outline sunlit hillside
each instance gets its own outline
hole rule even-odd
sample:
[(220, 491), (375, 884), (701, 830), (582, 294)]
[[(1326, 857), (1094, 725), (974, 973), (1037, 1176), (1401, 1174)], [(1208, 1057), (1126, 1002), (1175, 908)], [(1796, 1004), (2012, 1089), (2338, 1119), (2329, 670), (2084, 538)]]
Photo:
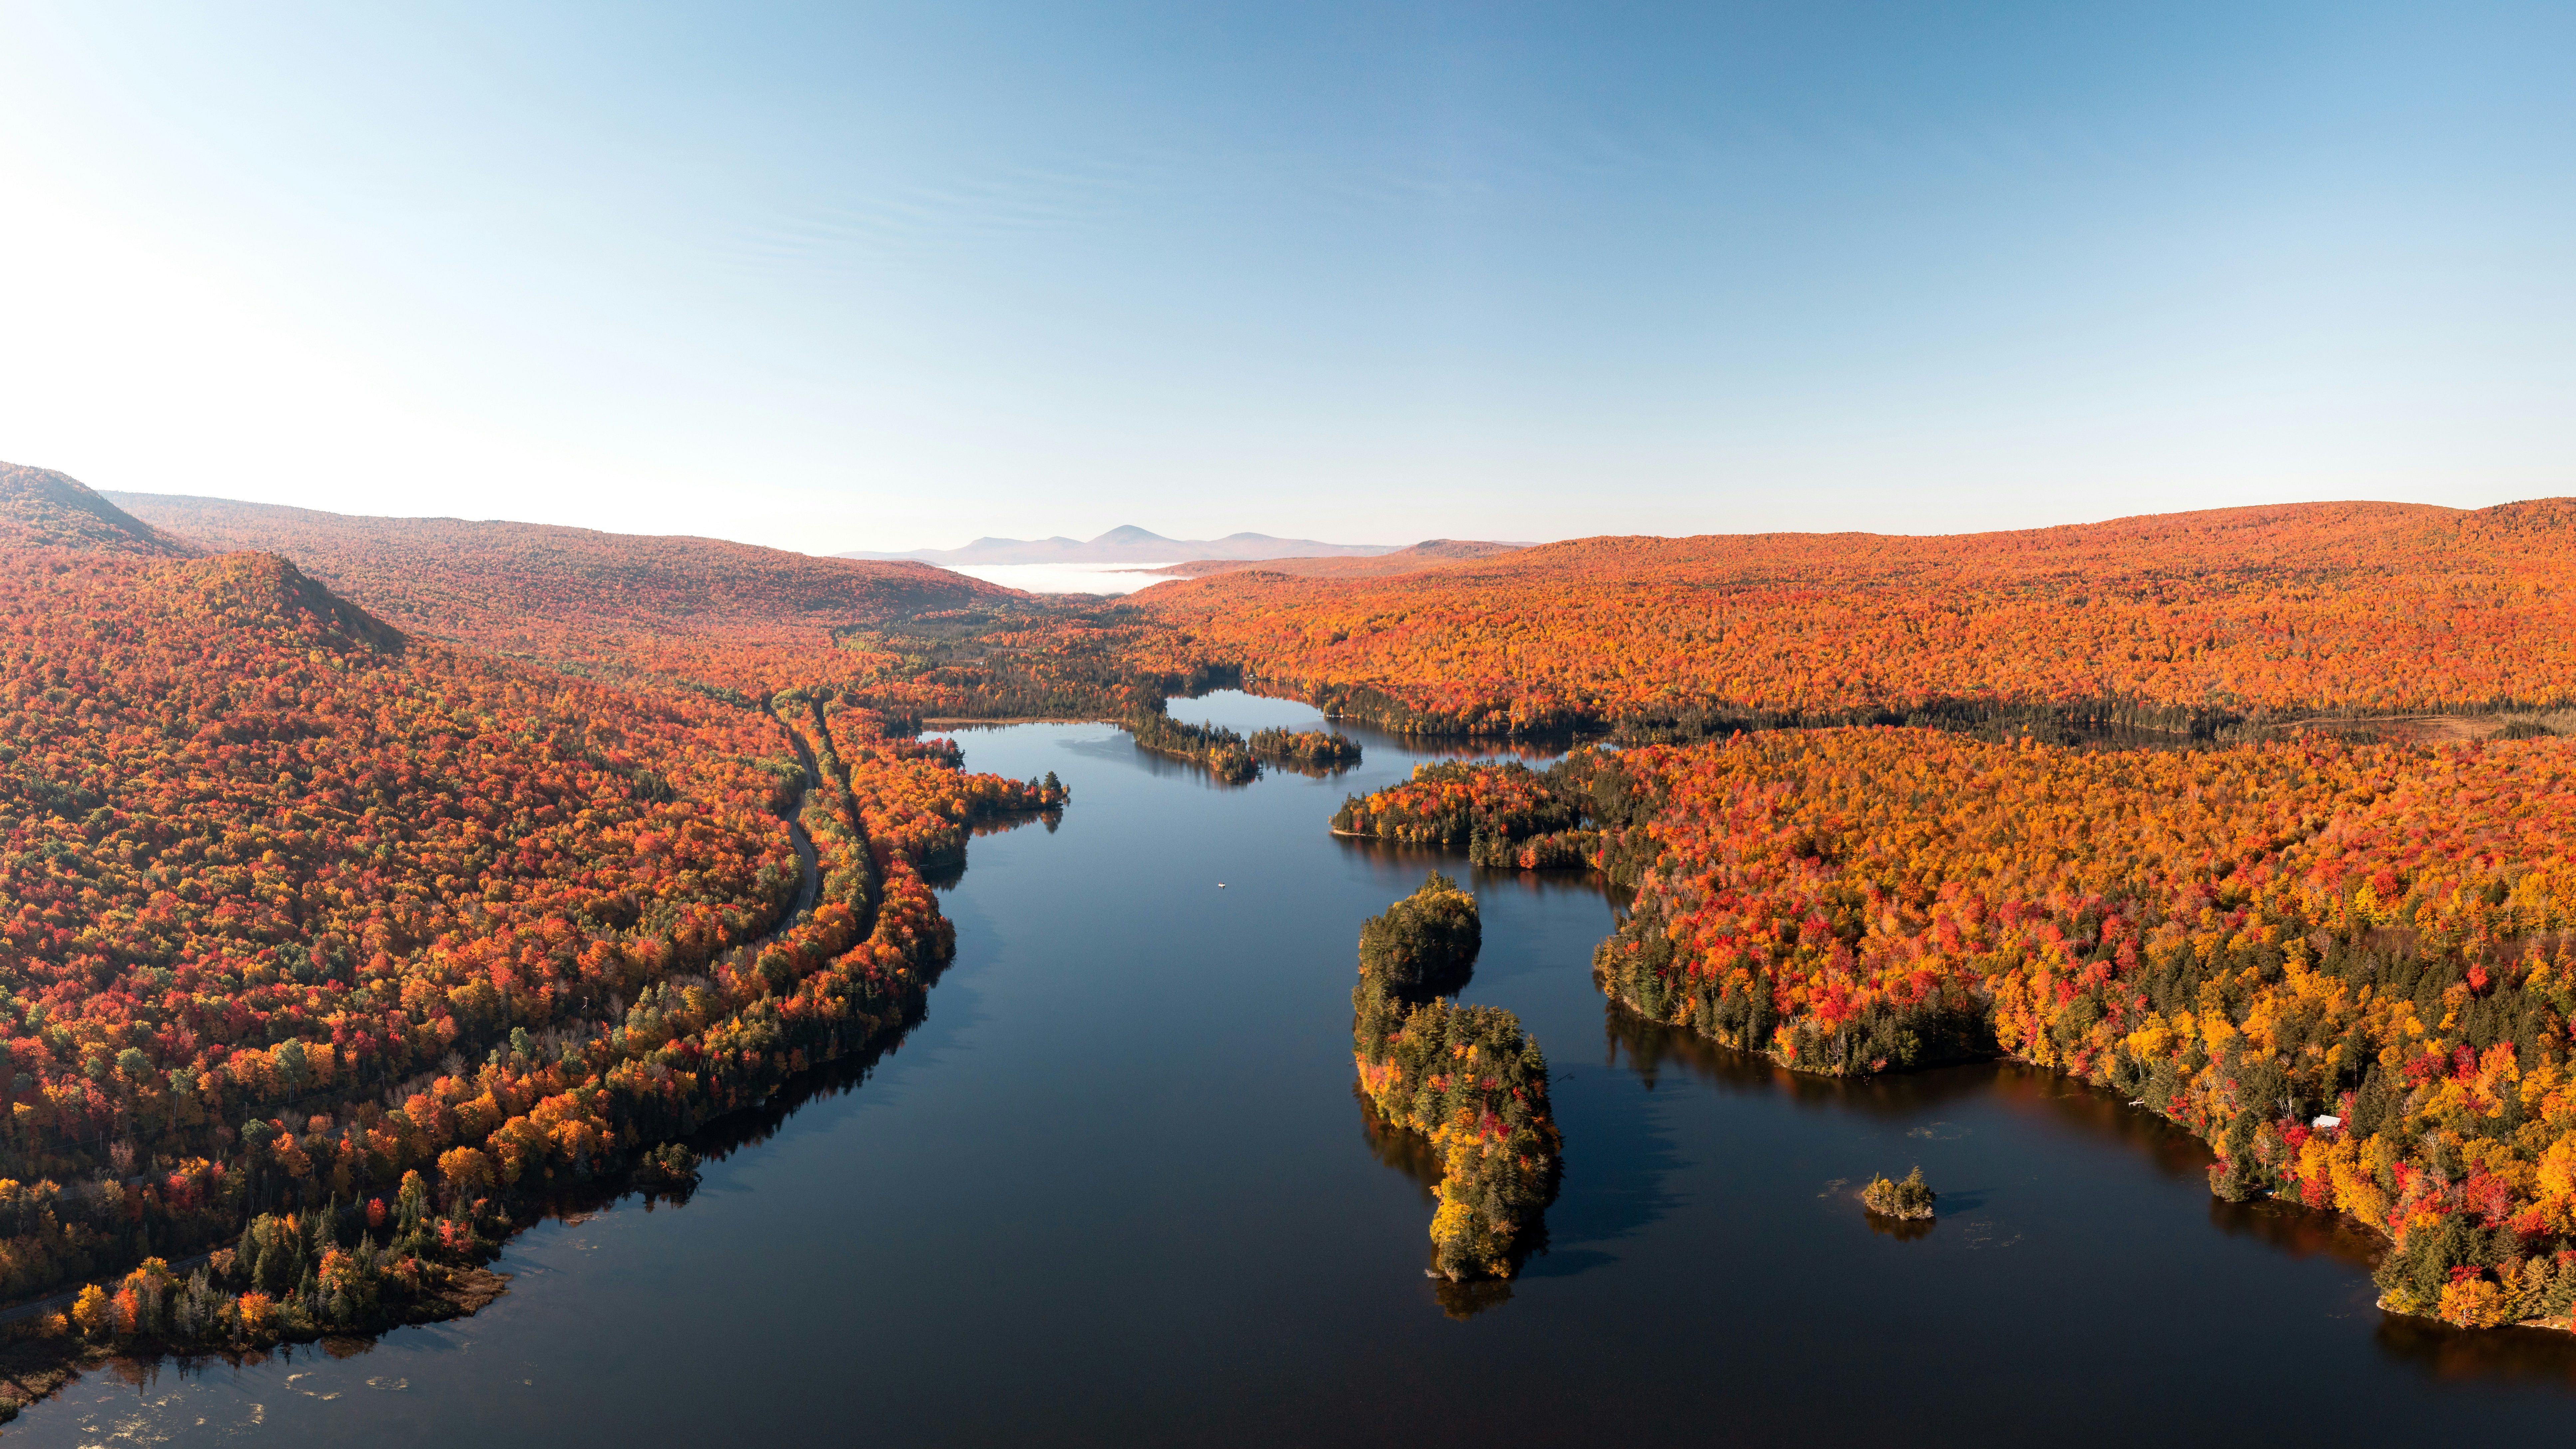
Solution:
[(746, 693), (845, 678), (865, 661), (838, 643), (846, 632), (925, 612), (1009, 606), (1025, 596), (929, 565), (824, 558), (706, 538), (630, 535), (542, 525), (435, 518), (376, 518), (172, 495), (117, 494), (114, 499), (145, 522), (219, 548), (273, 551), (410, 632), (549, 663), (716, 685)]
[(200, 552), (189, 541), (171, 536), (141, 521), (76, 480), (52, 470), (0, 463), (0, 547), (57, 547), (116, 552), (149, 557), (185, 557)]
[(2152, 516), (2044, 530), (1923, 538), (1852, 534), (1580, 539), (1390, 579), (1328, 582), (1249, 572), (1154, 587), (1135, 602), (1206, 657), (1240, 664), (1269, 686), (1419, 729), (1496, 733), (1637, 721), (1687, 724), (1868, 720), (1960, 706), (2057, 706), (2108, 722), (2183, 728), (2213, 718), (2560, 704), (2576, 697), (2576, 501), (2551, 499), (2470, 511), (2397, 504), (2309, 504)]

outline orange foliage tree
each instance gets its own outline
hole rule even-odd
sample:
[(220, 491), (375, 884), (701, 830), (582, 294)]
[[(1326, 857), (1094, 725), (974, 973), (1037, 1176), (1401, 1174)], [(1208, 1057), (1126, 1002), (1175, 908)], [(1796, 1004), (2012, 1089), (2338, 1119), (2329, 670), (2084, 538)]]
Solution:
[(2576, 1288), (2576, 1090), (2568, 1047), (2576, 978), (2576, 741), (2542, 739), (2412, 749), (2311, 739), (2210, 751), (2095, 751), (1885, 728), (1753, 733), (1718, 744), (1583, 754), (1577, 771), (1620, 778), (1587, 798), (1636, 803), (1603, 824), (1604, 854), (1637, 894), (1594, 964), (1603, 988), (1633, 1011), (1810, 1072), (1866, 1073), (2002, 1053), (2084, 1077), (2138, 1100), (2213, 1143), (2212, 1188), (2228, 1197), (2270, 1192), (2350, 1214), (2398, 1241), (2381, 1278), (2393, 1307), (2471, 1322), (2566, 1316)]
[(1850, 534), (1581, 539), (1395, 577), (1344, 581), (1251, 571), (1160, 585), (1138, 596), (1130, 613), (1148, 625), (1118, 646), (1139, 664), (1238, 666), (1261, 687), (1400, 729), (1452, 734), (1522, 734), (1626, 725), (1641, 733), (1715, 733), (1733, 725), (1963, 719), (1998, 710), (2040, 710), (2075, 721), (2185, 730), (2327, 710), (2452, 710), (2576, 700), (2576, 501), (2548, 500), (2469, 512), (2396, 504), (2312, 504), (2157, 516), (2042, 530), (1923, 539)]
[[(193, 1344), (388, 1322), (438, 1303), (440, 1275), (486, 1251), (506, 1202), (595, 1176), (718, 1114), (759, 1100), (810, 1064), (890, 1041), (913, 1016), (954, 939), (917, 867), (959, 847), (972, 822), (1062, 805), (1062, 787), (963, 773), (956, 753), (889, 736), (872, 712), (826, 714), (802, 693), (746, 709), (682, 690), (626, 690), (407, 638), (267, 555), (172, 561), (42, 552), (14, 555), (0, 577), (0, 1036), (11, 1074), (0, 1183), (0, 1291), (27, 1292), (133, 1260), (143, 1243), (174, 1250), (220, 1241), (270, 1209), (295, 1214), (306, 1260), (334, 1286), (210, 1280), (191, 1289)], [(809, 898), (781, 814), (806, 821), (826, 866)], [(392, 1225), (358, 1205), (399, 1182), (419, 1203)], [(103, 1164), (124, 1180), (107, 1192), (58, 1186)], [(450, 1216), (429, 1217), (422, 1169), (449, 1188)]]

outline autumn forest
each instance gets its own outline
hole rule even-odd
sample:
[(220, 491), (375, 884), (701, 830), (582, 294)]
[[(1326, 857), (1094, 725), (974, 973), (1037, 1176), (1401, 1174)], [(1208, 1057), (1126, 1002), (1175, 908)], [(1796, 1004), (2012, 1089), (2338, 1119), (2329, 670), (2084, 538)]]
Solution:
[[(2206, 1142), (2211, 1193), (2338, 1214), (2383, 1239), (2382, 1306), (2464, 1327), (2568, 1323), (2576, 1288), (2576, 831), (2575, 506), (2559, 499), (2477, 511), (2358, 504), (2242, 509), (1997, 535), (1600, 538), (1487, 555), (1426, 553), (1410, 572), (1232, 569), (1121, 600), (1029, 596), (933, 568), (533, 526), (355, 518), (192, 498), (94, 493), (59, 473), (0, 472), (0, 1040), (0, 1297), (40, 1307), (7, 1328), (60, 1368), (17, 1372), (31, 1393), (104, 1352), (233, 1351), (470, 1313), (501, 1289), (486, 1265), (530, 1221), (631, 1190), (685, 1198), (697, 1168), (684, 1139), (826, 1064), (888, 1051), (920, 1017), (956, 939), (929, 881), (972, 836), (1078, 810), (1063, 782), (976, 773), (940, 728), (976, 720), (1099, 719), (1216, 785), (1349, 770), (1361, 751), (1337, 729), (1235, 731), (1173, 719), (1168, 697), (1239, 687), (1412, 738), (1528, 742), (1553, 764), (1445, 762), (1347, 800), (1314, 830), (1492, 872), (1589, 872), (1622, 903), (1591, 969), (1616, 1010), (1798, 1073), (1848, 1079), (2000, 1057), (2101, 1085)], [(1431, 1262), (1447, 1279), (1511, 1276), (1541, 1233), (1564, 1153), (1544, 1054), (1509, 1013), (1461, 1001), (1480, 931), (1473, 883), (1437, 875), (1358, 935), (1352, 1066), (1376, 1132), (1415, 1133), (1443, 1160)]]

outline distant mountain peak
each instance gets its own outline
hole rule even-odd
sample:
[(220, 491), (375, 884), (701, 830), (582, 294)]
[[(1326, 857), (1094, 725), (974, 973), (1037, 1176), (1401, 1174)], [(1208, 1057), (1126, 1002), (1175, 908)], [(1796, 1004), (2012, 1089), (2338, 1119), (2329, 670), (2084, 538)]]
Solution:
[(1094, 545), (1122, 544), (1133, 543), (1172, 544), (1176, 541), (1135, 525), (1122, 525), (1108, 530), (1089, 542)]

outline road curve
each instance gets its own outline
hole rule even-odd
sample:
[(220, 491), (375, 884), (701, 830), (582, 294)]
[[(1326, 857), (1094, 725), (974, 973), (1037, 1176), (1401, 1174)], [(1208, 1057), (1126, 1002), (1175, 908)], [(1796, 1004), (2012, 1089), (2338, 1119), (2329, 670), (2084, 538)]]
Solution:
[[(802, 882), (794, 905), (776, 928), (761, 939), (763, 944), (781, 934), (803, 914), (813, 909), (817, 901), (821, 882), (818, 852), (800, 818), (805, 790), (800, 790), (784, 815), (800, 868)], [(813, 782), (821, 779), (819, 766), (804, 738), (769, 708), (772, 719), (779, 721), (805, 772), (809, 790)]]

